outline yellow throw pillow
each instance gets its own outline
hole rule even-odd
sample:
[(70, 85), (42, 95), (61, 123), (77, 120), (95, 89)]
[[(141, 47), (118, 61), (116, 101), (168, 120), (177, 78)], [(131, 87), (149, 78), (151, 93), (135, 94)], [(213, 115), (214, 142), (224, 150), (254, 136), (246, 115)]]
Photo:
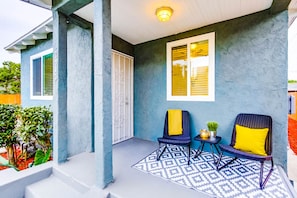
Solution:
[(238, 125), (236, 125), (236, 138), (234, 148), (244, 151), (259, 155), (266, 156), (267, 154), (265, 150), (265, 142), (267, 135), (269, 129), (267, 128), (258, 129), (250, 128)]

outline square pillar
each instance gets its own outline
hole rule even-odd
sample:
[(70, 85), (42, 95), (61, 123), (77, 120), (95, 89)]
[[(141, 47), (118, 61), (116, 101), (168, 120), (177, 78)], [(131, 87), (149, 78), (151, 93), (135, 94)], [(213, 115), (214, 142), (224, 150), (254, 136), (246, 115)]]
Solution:
[(111, 74), (111, 40), (112, 36), (111, 31), (111, 9), (110, 0), (94, 0), (94, 71), (94, 136), (95, 154), (97, 187), (102, 188), (106, 187), (109, 183), (113, 181), (112, 162), (112, 105), (111, 82), (112, 81)]
[(66, 161), (68, 152), (67, 149), (67, 20), (65, 16), (57, 11), (53, 11), (53, 66), (54, 70), (53, 75), (53, 113), (54, 111), (53, 118), (53, 159), (55, 163), (60, 163)]

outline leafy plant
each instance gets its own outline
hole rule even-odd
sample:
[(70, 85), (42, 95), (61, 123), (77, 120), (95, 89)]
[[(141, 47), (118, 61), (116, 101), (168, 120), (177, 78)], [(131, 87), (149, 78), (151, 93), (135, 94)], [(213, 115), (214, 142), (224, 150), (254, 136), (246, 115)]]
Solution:
[(52, 111), (48, 108), (44, 106), (39, 106), (35, 107), (30, 107), (24, 108), (19, 111), (19, 121), (18, 130), (20, 137), (26, 144), (35, 147), (32, 149), (36, 152), (37, 148), (41, 149), (45, 152), (50, 149), (52, 148), (51, 141), (50, 142), (51, 135), (50, 130), (52, 127)]
[(46, 162), (50, 159), (51, 154), (51, 150), (53, 149), (48, 149), (45, 153), (43, 150), (39, 149), (38, 149), (35, 154), (34, 162), (33, 164), (34, 166), (39, 165)]
[(297, 83), (297, 80), (288, 80), (288, 83)]
[(219, 126), (217, 122), (213, 121), (209, 121), (208, 123), (207, 121), (207, 126), (209, 131), (217, 131), (218, 126)]
[[(16, 158), (14, 152), (14, 148), (16, 144), (25, 143), (26, 147), (31, 146), (32, 154), (35, 154), (34, 164), (37, 165), (45, 162), (49, 160), (51, 155), (52, 147), (50, 139), (51, 135), (50, 131), (52, 127), (52, 112), (49, 108), (40, 106), (34, 107), (22, 108), (16, 105), (6, 105), (0, 104), (0, 147), (6, 147), (7, 152), (8, 154), (9, 164), (2, 160), (4, 165), (16, 168)], [(22, 155), (24, 154), (26, 159), (27, 157), (27, 152), (23, 153), (22, 150)]]
[(5, 63), (4, 61), (2, 67), (0, 67), (0, 87), (4, 90), (0, 90), (1, 93), (9, 94), (14, 93), (20, 93), (20, 87), (21, 81), (20, 83), (21, 73), (20, 64), (15, 63), (10, 61), (6, 61)]
[(19, 106), (15, 105), (4, 104), (0, 104), (0, 147), (6, 147), (8, 155), (8, 160), (10, 165), (16, 165), (14, 154), (14, 145), (18, 143), (17, 133), (15, 131), (15, 127), (17, 119), (16, 114), (17, 110), (18, 112)]

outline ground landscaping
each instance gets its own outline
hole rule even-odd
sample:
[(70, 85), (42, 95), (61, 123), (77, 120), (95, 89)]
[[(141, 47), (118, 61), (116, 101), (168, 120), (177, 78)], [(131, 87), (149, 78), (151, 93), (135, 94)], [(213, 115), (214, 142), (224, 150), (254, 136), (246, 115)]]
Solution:
[(0, 104), (0, 147), (2, 152), (0, 154), (0, 170), (13, 167), (17, 170), (22, 170), (45, 162), (51, 159), (52, 146), (51, 142), (52, 118), (52, 113), (49, 108), (43, 106), (22, 108), (21, 106), (15, 105)]

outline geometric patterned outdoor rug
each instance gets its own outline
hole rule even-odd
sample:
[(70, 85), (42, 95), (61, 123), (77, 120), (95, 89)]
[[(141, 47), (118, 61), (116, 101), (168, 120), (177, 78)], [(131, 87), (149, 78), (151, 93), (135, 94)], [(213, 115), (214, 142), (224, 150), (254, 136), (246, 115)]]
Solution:
[[(156, 161), (157, 156), (157, 152), (155, 151), (134, 165), (132, 167), (144, 172), (151, 174), (181, 185), (210, 195), (216, 197), (260, 197), (277, 198), (290, 197), (284, 184), (277, 168), (275, 167), (263, 191), (259, 189), (259, 173), (260, 163), (251, 160), (239, 159), (235, 161), (219, 171), (216, 170), (213, 160), (212, 154), (208, 152), (204, 152), (196, 158), (193, 158), (195, 151), (191, 149), (191, 161), (190, 165), (187, 165), (187, 151), (182, 147), (171, 145), (167, 147), (171, 151), (166, 150), (161, 157), (160, 161)], [(268, 172), (270, 164), (266, 164), (264, 170), (264, 178)], [(223, 162), (230, 159), (228, 157), (224, 157)]]

